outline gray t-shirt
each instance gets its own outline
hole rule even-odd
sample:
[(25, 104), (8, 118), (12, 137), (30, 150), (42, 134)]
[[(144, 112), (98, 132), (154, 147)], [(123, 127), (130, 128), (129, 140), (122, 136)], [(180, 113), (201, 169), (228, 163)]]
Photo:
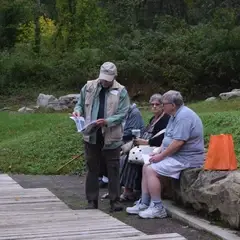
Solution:
[(163, 147), (163, 151), (171, 144), (173, 140), (181, 140), (186, 142), (180, 149), (180, 150), (171, 156), (169, 156), (184, 164), (187, 168), (190, 167), (198, 167), (202, 166), (204, 159), (204, 144), (203, 125), (201, 120), (197, 114), (186, 106), (181, 106), (178, 110), (175, 115), (171, 117), (168, 123), (162, 145)]

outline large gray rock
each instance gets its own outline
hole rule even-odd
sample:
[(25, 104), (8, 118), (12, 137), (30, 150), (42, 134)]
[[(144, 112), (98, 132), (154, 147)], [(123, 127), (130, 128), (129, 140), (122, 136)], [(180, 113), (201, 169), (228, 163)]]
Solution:
[(70, 94), (63, 96), (61, 96), (58, 100), (55, 96), (51, 95), (48, 95), (40, 93), (37, 99), (37, 106), (45, 108), (50, 109), (57, 111), (60, 111), (65, 110), (69, 108), (73, 108), (77, 102), (80, 96), (80, 94)]
[(55, 101), (49, 101), (48, 106), (47, 104), (46, 108), (55, 110), (56, 111), (60, 111), (68, 109), (68, 105), (67, 107), (64, 103), (62, 103), (57, 99), (53, 100)]
[(240, 92), (240, 89), (234, 89), (230, 92)]
[(80, 96), (80, 94), (70, 94), (63, 96), (59, 97), (59, 99), (60, 103), (70, 108), (73, 108), (77, 102)]
[(53, 102), (57, 100), (57, 98), (52, 95), (48, 95), (40, 93), (37, 99), (37, 106), (42, 107), (46, 107), (48, 106), (50, 102)]
[(208, 98), (204, 101), (209, 101), (207, 102), (212, 101), (216, 101), (218, 99), (215, 97), (210, 97)]
[(2, 107), (4, 108), (0, 108), (0, 111), (10, 111), (12, 109), (8, 107)]
[(208, 213), (210, 215), (217, 215), (223, 221), (229, 224), (233, 228), (240, 229), (240, 171), (205, 171), (201, 169), (189, 169), (182, 172), (181, 176), (180, 181), (177, 185), (175, 183), (175, 201), (180, 201), (186, 206), (192, 206), (194, 209)]
[(225, 100), (227, 100), (240, 97), (240, 89), (234, 89), (230, 92), (221, 93), (220, 96), (219, 94), (220, 99)]
[(34, 109), (26, 107), (23, 107), (17, 110), (19, 111), (17, 112), (22, 113), (34, 113)]

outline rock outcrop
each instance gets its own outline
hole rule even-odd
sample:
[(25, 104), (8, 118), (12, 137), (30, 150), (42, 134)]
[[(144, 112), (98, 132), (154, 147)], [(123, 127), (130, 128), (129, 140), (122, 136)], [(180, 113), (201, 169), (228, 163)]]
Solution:
[(219, 94), (220, 99), (225, 100), (227, 100), (235, 98), (239, 98), (240, 96), (240, 89), (234, 89), (230, 92), (227, 92)]
[(174, 182), (174, 201), (183, 203), (186, 206), (192, 206), (195, 210), (204, 212), (210, 215), (218, 216), (222, 221), (226, 223), (231, 227), (236, 229), (240, 229), (240, 171), (205, 171), (201, 169), (188, 169), (182, 172), (180, 180), (178, 182)]
[(48, 95), (40, 93), (37, 99), (37, 106), (48, 109), (52, 109), (56, 111), (60, 111), (65, 110), (71, 108), (73, 108), (77, 102), (80, 95), (81, 94), (70, 94), (56, 98), (56, 97), (52, 95)]

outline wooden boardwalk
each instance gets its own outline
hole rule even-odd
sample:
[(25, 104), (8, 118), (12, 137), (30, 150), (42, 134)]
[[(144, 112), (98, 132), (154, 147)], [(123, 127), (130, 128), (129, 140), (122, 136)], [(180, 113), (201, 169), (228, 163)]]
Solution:
[(44, 188), (28, 189), (23, 188), (6, 174), (0, 174), (0, 240), (17, 240), (28, 239), (43, 240), (85, 240), (104, 239), (108, 240), (115, 239), (140, 240), (149, 239), (172, 240), (186, 240), (185, 238), (176, 233), (167, 234), (147, 235), (136, 229), (127, 225), (122, 222), (99, 210), (72, 210), (64, 203), (48, 190)]

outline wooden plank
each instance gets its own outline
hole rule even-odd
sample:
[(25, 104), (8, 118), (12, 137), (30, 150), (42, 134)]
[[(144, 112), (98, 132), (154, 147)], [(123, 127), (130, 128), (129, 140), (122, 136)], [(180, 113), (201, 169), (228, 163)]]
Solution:
[(91, 235), (92, 236), (86, 236), (68, 235), (58, 236), (44, 237), (40, 237), (28, 238), (26, 239), (43, 240), (79, 240), (90, 239), (94, 239), (99, 240), (97, 239), (106, 240), (114, 240), (118, 239), (119, 240), (126, 240), (124, 239), (131, 240), (157, 240), (155, 239), (164, 240), (186, 240), (186, 238), (179, 236), (181, 237), (175, 237), (171, 238), (167, 237), (165, 238), (161, 238), (161, 236), (159, 234), (155, 235), (134, 236), (128, 235), (124, 237), (122, 235), (122, 237), (117, 234), (112, 239), (111, 236), (101, 235), (100, 235), (95, 238)]
[(58, 210), (67, 209), (68, 207), (64, 203), (60, 202), (47, 202), (43, 203), (37, 203), (21, 204), (23, 203), (17, 204), (12, 204), (0, 205), (0, 211), (3, 211), (8, 212), (8, 215), (12, 213), (14, 211), (24, 212), (27, 211), (33, 211), (37, 213), (37, 212), (53, 210)]
[(48, 223), (56, 221), (60, 222), (65, 221), (78, 221), (79, 224), (86, 224), (86, 217), (87, 219), (87, 223), (90, 224), (97, 224), (99, 220), (100, 222), (104, 224), (112, 222), (114, 222), (114, 224), (122, 224), (121, 222), (119, 223), (114, 220), (116, 219), (112, 219), (107, 216), (91, 216), (87, 218), (87, 216), (68, 214), (63, 215), (57, 214), (50, 214), (46, 216), (44, 215), (34, 214), (34, 216), (28, 216), (30, 215), (24, 216), (17, 216), (9, 218), (4, 219), (0, 219), (0, 226), (14, 225), (31, 224), (48, 222)]
[(96, 239), (123, 238), (131, 237), (139, 235), (138, 233), (126, 231), (127, 232), (113, 232), (107, 233), (109, 232), (101, 233), (102, 234), (98, 233), (92, 234), (89, 232), (84, 232), (84, 233), (77, 231), (78, 232), (70, 233), (72, 232), (60, 233), (42, 233), (37, 235), (35, 234), (28, 234), (13, 236), (4, 236), (0, 237), (0, 240), (13, 240), (32, 239), (44, 239), (49, 238), (56, 237), (56, 239), (74, 239), (74, 238), (71, 237), (75, 237), (75, 239), (80, 239), (84, 240), (85, 239)]
[[(156, 235), (139, 235), (139, 236), (133, 233), (117, 233), (97, 234), (92, 234), (80, 235), (73, 233), (66, 233), (68, 234), (54, 235), (51, 236), (45, 235), (39, 237), (35, 235), (33, 236), (24, 236), (24, 240), (25, 239), (44, 240), (74, 240), (95, 239), (111, 240), (115, 239), (122, 240), (128, 239), (126, 240), (157, 240), (155, 239), (164, 240), (185, 240), (187, 239), (183, 237), (179, 235), (180, 236), (174, 237), (164, 237), (158, 234)], [(23, 238), (8, 237), (6, 238), (0, 238), (0, 240), (14, 240), (23, 239)]]
[(115, 239), (142, 240), (146, 239), (177, 240), (186, 240), (178, 234), (172, 233), (174, 234), (147, 235), (136, 229), (128, 225), (99, 210), (72, 210), (51, 192), (45, 188), (33, 189), (35, 188), (24, 189), (7, 175), (0, 175), (0, 240), (15, 240), (30, 239), (39, 240), (43, 239), (56, 240), (96, 240)]
[[(58, 229), (58, 232), (61, 231), (65, 232), (66, 231), (68, 232), (72, 230), (83, 231), (88, 231), (105, 230), (103, 231), (110, 230), (125, 230), (133, 230), (132, 227), (116, 222), (114, 222), (107, 220), (103, 221), (103, 223), (99, 225), (99, 221), (91, 222), (87, 222), (87, 224), (92, 224), (88, 226), (86, 226), (86, 220), (84, 225), (84, 222), (77, 221), (79, 220), (57, 222), (59, 224), (54, 224), (55, 222), (51, 221), (47, 222), (48, 227), (44, 228), (43, 222), (37, 223), (34, 225), (21, 224), (1, 225), (0, 229), (4, 229), (4, 234), (10, 233), (11, 234), (15, 232), (19, 233), (19, 232), (23, 233), (24, 232), (45, 232), (49, 229), (54, 232)], [(66, 226), (67, 223), (71, 225), (72, 226), (66, 227)], [(136, 230), (134, 230), (138, 232), (140, 231)], [(14, 230), (13, 232), (13, 228), (14, 226)]]
[(35, 199), (48, 198), (52, 198), (59, 199), (59, 201), (61, 201), (58, 197), (51, 194), (42, 192), (41, 195), (42, 196), (36, 195), (33, 193), (25, 192), (27, 193), (10, 194), (12, 195), (5, 194), (7, 195), (1, 194), (0, 197), (0, 202), (1, 200), (3, 201), (13, 199), (17, 197), (19, 197), (19, 199)]
[(15, 184), (12, 183), (10, 184), (4, 184), (0, 185), (0, 187), (1, 191), (2, 191), (6, 190), (10, 188), (23, 189), (20, 185), (13, 183)]
[(14, 184), (18, 184), (18, 183), (12, 180), (0, 180), (0, 186), (6, 184), (10, 184), (8, 185)]
[(19, 187), (11, 187), (1, 188), (0, 186), (0, 199), (3, 198), (7, 198), (13, 196), (33, 196), (37, 197), (48, 196), (52, 196), (57, 197), (52, 192), (45, 188), (27, 189), (22, 188), (18, 186)]
[(10, 180), (15, 181), (7, 174), (0, 174), (0, 181), (3, 180)]
[[(120, 225), (112, 225), (108, 226), (104, 225), (96, 225), (92, 226), (80, 225), (79, 226), (77, 221), (73, 222), (69, 221), (66, 221), (66, 225), (64, 222), (56, 224), (53, 223), (49, 224), (49, 223), (44, 225), (40, 223), (40, 226), (37, 224), (30, 226), (16, 226), (4, 227), (4, 232), (0, 233), (0, 236), (12, 236), (34, 234), (38, 235), (41, 234), (49, 234), (56, 233), (60, 234), (72, 232), (78, 232), (78, 234), (91, 233), (96, 233), (117, 232), (130, 232), (141, 233), (140, 231), (136, 230), (129, 226)], [(67, 226), (68, 223), (72, 225)]]
[[(23, 188), (19, 185), (17, 184), (15, 185), (20, 187), (21, 188), (19, 188), (15, 190), (13, 190), (14, 194), (15, 192), (18, 193), (16, 192), (25, 193), (32, 193), (36, 194), (40, 193), (39, 194), (43, 192), (47, 192), (53, 195), (54, 195), (53, 193), (46, 188), (26, 188), (28, 189)], [(9, 193), (10, 195), (11, 193), (11, 191), (6, 188), (5, 190), (4, 188), (4, 191)]]
[[(21, 211), (17, 211), (11, 212), (11, 217), (15, 218), (18, 217), (22, 218), (25, 217), (37, 217), (41, 218), (45, 216), (53, 216), (53, 215), (57, 217), (57, 216), (62, 215), (76, 216), (80, 216), (83, 218), (90, 218), (88, 219), (95, 218), (102, 218), (106, 217), (110, 219), (114, 218), (103, 212), (99, 210), (95, 210), (95, 214), (94, 212), (90, 212), (87, 210), (78, 210), (65, 209), (61, 210), (57, 210), (49, 212), (50, 211), (44, 211), (38, 212), (38, 215), (32, 211), (27, 211), (23, 212)], [(9, 212), (7, 211), (0, 211), (0, 216), (6, 216), (7, 212), (9, 215)]]
[(0, 184), (6, 183), (6, 184), (10, 183), (8, 184), (12, 183), (19, 184), (10, 177), (8, 176), (2, 176), (0, 173)]
[(9, 221), (4, 222), (4, 220), (1, 222), (0, 227), (1, 228), (5, 227), (5, 230), (11, 229), (13, 225), (15, 229), (19, 229), (22, 231), (31, 230), (35, 230), (37, 226), (38, 231), (42, 229), (45, 230), (49, 228), (53, 229), (64, 226), (68, 226), (68, 229), (76, 225), (76, 226), (81, 228), (81, 230), (87, 228), (93, 228), (93, 230), (100, 228), (104, 228), (108, 227), (108, 224), (114, 225), (120, 227), (130, 228), (129, 226), (118, 220), (114, 218), (110, 218), (104, 217), (106, 218), (99, 217), (90, 219), (85, 217), (82, 217), (79, 213), (79, 215), (74, 217), (70, 217), (66, 216), (66, 219), (63, 221), (57, 217), (55, 215), (53, 220), (51, 218), (46, 221), (39, 218), (39, 220), (35, 219), (35, 221), (31, 222), (23, 223), (25, 222), (18, 219), (16, 219), (16, 221), (12, 219), (12, 222), (8, 220)]
[[(69, 222), (69, 224), (71, 224), (75, 222), (77, 222), (79, 226), (81, 225), (85, 227), (86, 223), (91, 225), (92, 226), (96, 225), (97, 226), (106, 226), (106, 224), (111, 224), (121, 226), (127, 226), (122, 223), (118, 221), (113, 221), (113, 220), (106, 217), (103, 218), (99, 217), (88, 219), (80, 217), (82, 216), (73, 217), (69, 215), (70, 216), (58, 217), (54, 216), (52, 219), (42, 218), (36, 219), (38, 218), (32, 219), (27, 218), (23, 219), (17, 218), (16, 220), (11, 218), (12, 219), (1, 220), (0, 224), (0, 228), (6, 227), (4, 228), (10, 227), (14, 225), (16, 227), (20, 226), (21, 228), (33, 226), (35, 227), (36, 226), (32, 224), (37, 224), (40, 228), (43, 223), (53, 224), (56, 222), (60, 224), (60, 223), (64, 223)], [(101, 221), (101, 224), (99, 224), (99, 221)]]
[[(186, 240), (186, 238), (185, 238), (179, 234), (177, 233), (169, 233), (165, 234), (161, 234), (147, 235), (146, 235), (134, 237), (129, 237), (128, 240), (153, 240), (157, 239), (162, 240)], [(107, 240), (114, 240), (114, 238), (110, 239)], [(124, 240), (123, 238), (122, 240)]]
[(4, 185), (0, 185), (0, 187), (1, 191), (8, 190), (10, 188), (23, 189), (20, 185), (16, 184), (2, 184)]
[(12, 197), (9, 199), (0, 199), (0, 205), (17, 204), (22, 204), (37, 203), (54, 202), (59, 202), (63, 203), (56, 197), (52, 197), (54, 196), (48, 197), (41, 197), (43, 198), (35, 197), (30, 197), (26, 198), (20, 197), (16, 196), (18, 197)]
[[(49, 237), (43, 239), (45, 240), (66, 240), (64, 239), (69, 240), (67, 239), (72, 240), (84, 240), (84, 238), (76, 236), (75, 237), (69, 236), (71, 237), (65, 236), (63, 237), (53, 237), (49, 238)], [(185, 240), (187, 239), (183, 237), (169, 238), (163, 238), (161, 239), (157, 237), (155, 238), (156, 237), (151, 237), (149, 238), (141, 238), (141, 240), (151, 240), (149, 239), (154, 240), (154, 239), (167, 240)], [(118, 236), (114, 238), (114, 240), (116, 239), (120, 240), (131, 239), (131, 235), (130, 237), (128, 236), (123, 238)], [(104, 236), (99, 236), (99, 238), (95, 238), (96, 240), (100, 239), (102, 240), (106, 240), (106, 237)], [(138, 235), (136, 238), (132, 238), (137, 240), (139, 239)], [(35, 240), (39, 240), (39, 238), (34, 238)], [(108, 240), (110, 239), (108, 238), (107, 238)], [(44, 238), (40, 238), (42, 239)], [(91, 239), (90, 237), (89, 239)]]

